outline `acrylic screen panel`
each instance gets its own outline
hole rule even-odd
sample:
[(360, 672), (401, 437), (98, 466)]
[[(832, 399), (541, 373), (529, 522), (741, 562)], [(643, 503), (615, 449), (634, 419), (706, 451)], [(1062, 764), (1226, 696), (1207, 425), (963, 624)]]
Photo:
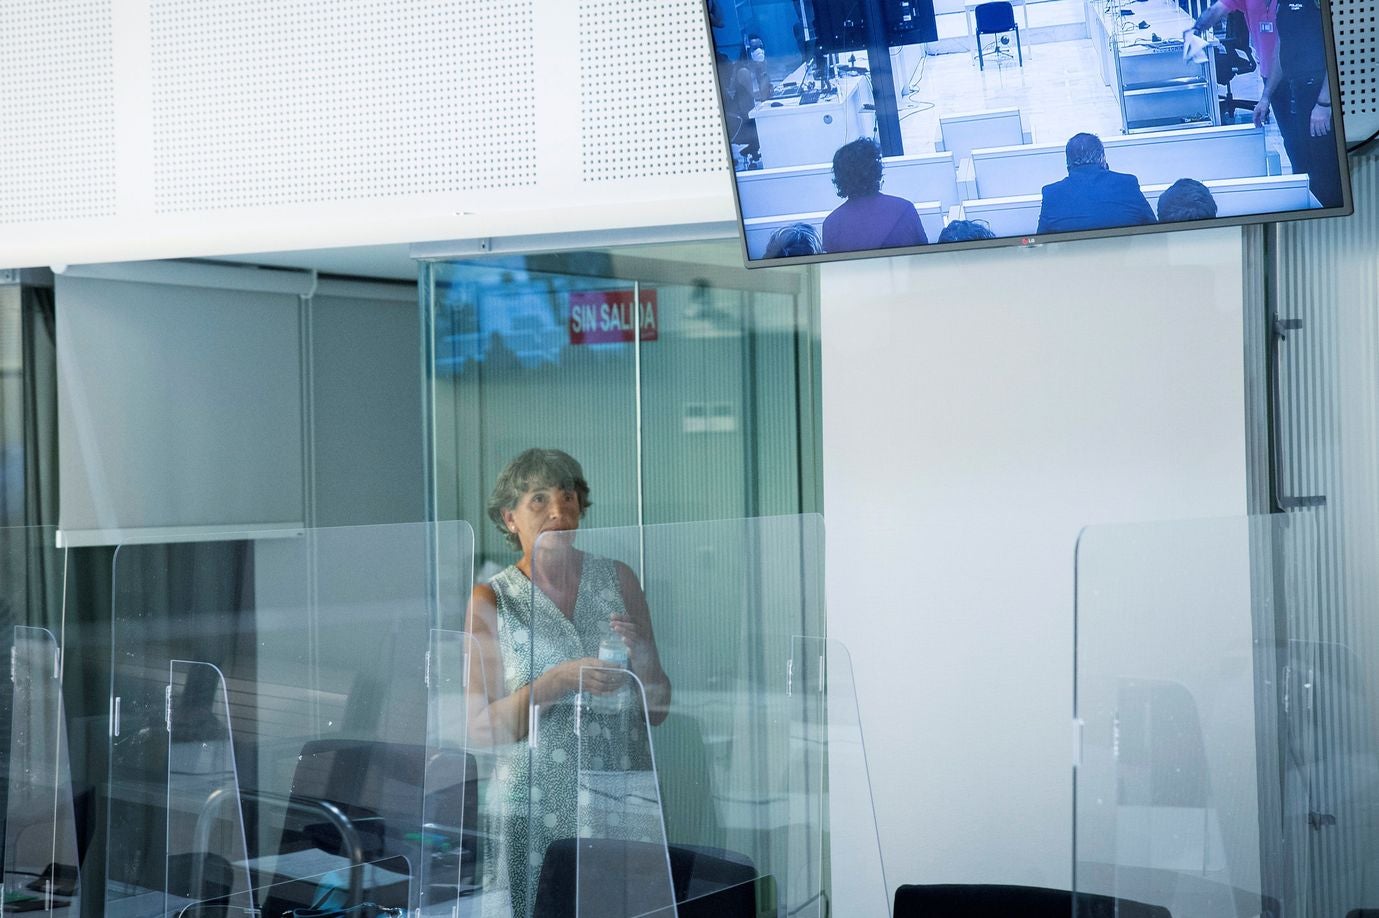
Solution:
[[(1208, 4), (1190, 0), (1035, 0), (990, 6), (971, 0), (942, 0), (934, 4), (936, 41), (909, 44), (890, 36), (888, 57), (873, 66), (855, 39), (869, 4), (846, 0), (818, 0), (802, 21), (800, 5), (709, 5), (707, 14), (746, 265), (750, 266), (1005, 244), (1348, 214), (1351, 202), (1328, 1), (1308, 0), (1250, 9), (1193, 32)], [(819, 32), (837, 33), (835, 20), (848, 22), (855, 40), (839, 45)], [(1267, 106), (1257, 106), (1270, 70), (1279, 75)]]

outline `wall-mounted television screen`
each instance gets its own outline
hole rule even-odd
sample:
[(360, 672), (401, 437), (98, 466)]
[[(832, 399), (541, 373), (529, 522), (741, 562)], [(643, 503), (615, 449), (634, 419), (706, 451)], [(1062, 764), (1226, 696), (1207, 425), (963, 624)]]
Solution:
[(1349, 214), (1351, 198), (1328, 0), (791, 0), (707, 0), (706, 10), (747, 265), (751, 266), (903, 253)]

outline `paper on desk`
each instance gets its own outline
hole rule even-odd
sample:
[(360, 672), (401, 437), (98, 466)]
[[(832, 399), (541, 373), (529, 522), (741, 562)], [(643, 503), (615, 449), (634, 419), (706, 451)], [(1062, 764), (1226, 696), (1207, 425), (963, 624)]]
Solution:
[[(282, 877), (278, 882), (286, 882), (290, 880), (319, 880), (328, 874), (347, 870), (352, 866), (349, 859), (317, 849), (306, 849), (285, 854), (264, 856), (243, 862), (243, 866), (256, 873), (264, 872), (275, 877)], [(400, 882), (410, 882), (409, 876), (385, 869), (373, 864), (365, 864), (363, 881), (365, 888), (375, 888)]]

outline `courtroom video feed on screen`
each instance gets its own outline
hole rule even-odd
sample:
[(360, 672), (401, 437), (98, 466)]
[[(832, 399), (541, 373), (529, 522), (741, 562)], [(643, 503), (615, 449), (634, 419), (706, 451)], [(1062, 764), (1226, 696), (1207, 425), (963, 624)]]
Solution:
[(831, 256), (926, 251), (940, 246), (1043, 242), (1064, 234), (1093, 235), (1348, 214), (1351, 198), (1326, 0), (705, 0), (748, 266)]

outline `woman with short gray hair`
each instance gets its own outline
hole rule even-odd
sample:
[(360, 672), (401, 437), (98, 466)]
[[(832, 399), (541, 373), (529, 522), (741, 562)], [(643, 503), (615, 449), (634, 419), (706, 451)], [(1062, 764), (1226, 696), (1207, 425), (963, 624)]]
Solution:
[[(486, 793), (484, 884), (487, 891), (507, 889), (513, 917), (527, 917), (541, 861), (551, 841), (587, 834), (660, 842), (660, 817), (628, 820), (623, 812), (603, 825), (590, 824), (595, 815), (578, 807), (579, 780), (594, 772), (618, 773), (617, 785), (626, 788), (629, 774), (651, 774), (650, 740), (645, 727), (665, 720), (672, 688), (658, 655), (646, 600), (638, 579), (627, 565), (574, 548), (575, 533), (592, 502), (582, 467), (573, 457), (557, 449), (529, 449), (512, 460), (497, 478), (487, 514), (512, 547), (521, 550), (521, 558), (473, 591), (467, 626), (478, 653), (478, 665), (469, 665), (469, 743), (492, 748), (496, 765)], [(605, 646), (617, 651), (625, 645), (625, 667), (599, 658)], [(533, 710), (539, 715), (539, 740), (529, 753), (527, 740)], [(615, 712), (595, 699), (616, 694), (623, 708)], [(634, 675), (642, 691), (629, 691), (624, 668)], [(582, 711), (574, 702), (581, 693), (590, 699)]]

